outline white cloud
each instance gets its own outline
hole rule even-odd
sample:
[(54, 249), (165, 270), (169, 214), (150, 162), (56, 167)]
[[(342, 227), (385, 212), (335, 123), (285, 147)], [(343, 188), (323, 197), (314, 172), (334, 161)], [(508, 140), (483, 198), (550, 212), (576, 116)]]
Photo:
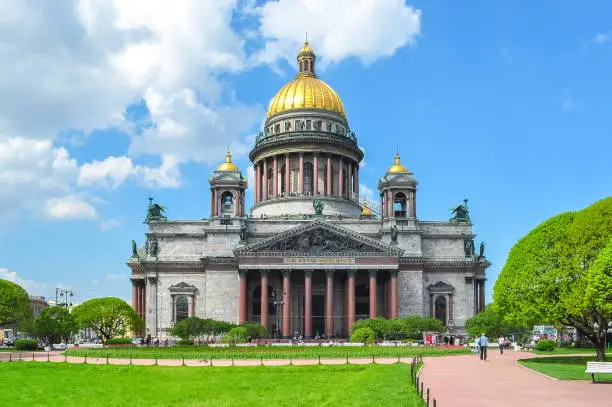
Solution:
[(0, 268), (0, 279), (4, 279), (15, 283), (19, 285), (27, 291), (31, 295), (39, 295), (43, 292), (49, 287), (47, 283), (32, 280), (28, 280), (21, 277), (16, 272), (12, 272), (7, 268)]
[(247, 168), (247, 180), (249, 188), (254, 190), (255, 188), (255, 173), (254, 168), (252, 165)]
[(45, 214), (50, 218), (57, 220), (69, 220), (84, 219), (93, 220), (98, 219), (99, 215), (94, 207), (84, 200), (74, 195), (69, 195), (61, 198), (52, 198), (46, 201), (45, 206)]
[(561, 106), (564, 111), (574, 111), (581, 110), (583, 105), (579, 103), (574, 100), (570, 92), (566, 90), (562, 94), (562, 99)]
[(599, 33), (593, 38), (593, 42), (597, 44), (602, 44), (606, 43), (612, 39), (612, 33), (610, 32), (606, 32), (608, 33)]
[(279, 58), (285, 58), (293, 64), (296, 50), (303, 43), (306, 31), (309, 40), (322, 60), (323, 65), (341, 60), (348, 57), (357, 57), (365, 63), (370, 63), (379, 58), (391, 56), (401, 47), (414, 43), (421, 30), (421, 11), (405, 4), (404, 0), (285, 0), (276, 2), (267, 2), (258, 10), (261, 20), (260, 31), (266, 42), (264, 51), (255, 54), (254, 63), (273, 63)]
[(363, 184), (359, 184), (359, 190), (360, 196), (364, 197), (368, 200), (376, 203), (377, 199), (374, 197), (374, 193), (373, 189), (372, 189), (367, 186)]

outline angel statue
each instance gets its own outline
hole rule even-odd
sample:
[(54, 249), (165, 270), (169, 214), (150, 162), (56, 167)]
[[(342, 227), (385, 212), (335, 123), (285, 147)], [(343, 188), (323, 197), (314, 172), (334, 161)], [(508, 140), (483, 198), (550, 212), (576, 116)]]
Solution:
[(455, 215), (449, 220), (451, 221), (467, 223), (471, 222), (469, 214), (469, 212), (467, 204), (468, 200), (464, 198), (464, 205), (459, 205), (451, 209), (451, 215)]
[(315, 199), (313, 202), (313, 206), (315, 211), (315, 215), (322, 215), (323, 209), (324, 209), (324, 205), (322, 201), (318, 199)]
[(145, 222), (154, 221), (164, 221), (168, 219), (164, 214), (166, 207), (153, 202), (153, 198), (149, 198), (149, 206), (148, 208)]
[(479, 252), (479, 259), (485, 258), (485, 248), (486, 244), (484, 241), (480, 243)]
[(138, 257), (138, 251), (137, 244), (135, 240), (133, 240), (131, 241), (132, 249), (132, 257)]

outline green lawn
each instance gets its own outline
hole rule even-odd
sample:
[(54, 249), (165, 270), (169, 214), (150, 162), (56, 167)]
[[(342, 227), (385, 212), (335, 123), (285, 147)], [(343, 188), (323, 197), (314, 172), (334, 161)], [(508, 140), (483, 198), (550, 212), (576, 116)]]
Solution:
[(68, 356), (114, 357), (118, 358), (171, 359), (232, 359), (285, 359), (292, 358), (297, 359), (320, 358), (373, 357), (410, 357), (418, 355), (429, 356), (441, 356), (459, 354), (469, 354), (470, 350), (466, 348), (403, 347), (306, 347), (302, 346), (286, 347), (229, 347), (225, 348), (205, 347), (148, 347), (121, 347), (98, 349), (72, 349), (65, 351)]
[[(557, 379), (564, 380), (591, 380), (591, 375), (584, 373), (587, 361), (596, 361), (595, 356), (581, 356), (577, 357), (567, 356), (561, 356), (557, 357), (549, 357), (526, 359), (522, 359), (518, 361), (522, 365), (539, 372)], [(605, 381), (612, 381), (612, 375), (608, 375), (596, 374), (596, 380)]]
[(212, 406), (216, 407), (299, 406), (386, 406), (423, 406), (410, 380), (410, 364), (378, 365), (300, 366), (262, 367), (182, 367), (91, 365), (56, 363), (15, 362), (0, 364), (0, 380), (3, 400), (15, 406), (125, 406)]
[(575, 348), (556, 348), (552, 351), (539, 351), (535, 350), (531, 352), (540, 355), (549, 355), (553, 356), (553, 355), (576, 354), (588, 354), (595, 355), (595, 349)]

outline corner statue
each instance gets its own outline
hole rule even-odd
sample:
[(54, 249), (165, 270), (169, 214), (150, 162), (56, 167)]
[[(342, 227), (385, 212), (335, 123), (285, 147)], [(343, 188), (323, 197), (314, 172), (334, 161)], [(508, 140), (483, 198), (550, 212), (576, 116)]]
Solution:
[(471, 222), (469, 214), (469, 210), (467, 204), (468, 200), (464, 198), (464, 205), (459, 205), (451, 209), (451, 215), (455, 215), (448, 221), (454, 221), (460, 223), (469, 223)]
[(138, 253), (137, 244), (135, 240), (133, 240), (131, 241), (132, 249), (132, 257), (138, 257)]
[(484, 241), (480, 243), (479, 252), (479, 259), (484, 259), (485, 257), (485, 248), (486, 244)]
[(165, 212), (166, 208), (163, 206), (153, 202), (153, 198), (149, 198), (149, 204), (146, 217), (145, 222), (154, 221), (166, 221), (167, 217), (163, 213)]
[(324, 205), (322, 201), (318, 199), (315, 199), (313, 202), (313, 206), (315, 211), (315, 215), (322, 215), (323, 209), (324, 209)]

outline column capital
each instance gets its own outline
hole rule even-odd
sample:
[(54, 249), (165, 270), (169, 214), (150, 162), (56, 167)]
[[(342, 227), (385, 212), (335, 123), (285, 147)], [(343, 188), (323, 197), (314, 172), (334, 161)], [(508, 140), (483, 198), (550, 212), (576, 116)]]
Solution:
[(261, 270), (260, 273), (261, 277), (268, 277), (268, 273), (269, 271), (265, 269), (263, 270)]
[(334, 270), (325, 270), (326, 276), (328, 278), (329, 278), (333, 279), (334, 275)]
[(304, 156), (304, 152), (301, 151), (298, 153), (300, 157), (303, 157)]
[(317, 151), (315, 151), (311, 154), (313, 154), (313, 156), (317, 157), (320, 153)]
[(283, 270), (282, 273), (283, 277), (288, 277), (286, 278), (290, 277), (291, 273), (291, 270)]
[(356, 270), (347, 270), (347, 276), (350, 278), (354, 278), (356, 273)]
[(306, 278), (312, 278), (312, 270), (304, 270), (305, 279)]
[(398, 274), (398, 270), (390, 270), (391, 277), (393, 277), (397, 278)]
[(247, 274), (247, 271), (245, 270), (239, 270), (238, 273), (240, 279), (246, 278)]
[(377, 270), (369, 270), (369, 277), (372, 278), (376, 278), (377, 274)]

